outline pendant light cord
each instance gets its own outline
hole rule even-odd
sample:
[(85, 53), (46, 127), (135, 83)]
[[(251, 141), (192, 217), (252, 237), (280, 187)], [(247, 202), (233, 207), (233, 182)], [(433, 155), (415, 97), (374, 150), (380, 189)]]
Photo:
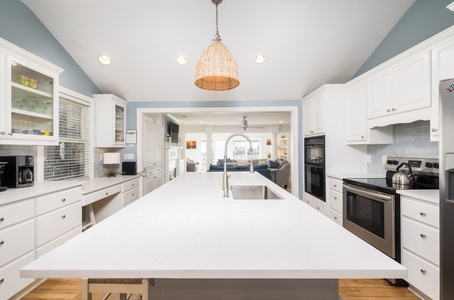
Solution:
[(219, 1), (216, 1), (216, 32), (215, 39), (212, 40), (215, 41), (222, 41), (222, 39), (220, 38), (218, 26), (218, 5)]

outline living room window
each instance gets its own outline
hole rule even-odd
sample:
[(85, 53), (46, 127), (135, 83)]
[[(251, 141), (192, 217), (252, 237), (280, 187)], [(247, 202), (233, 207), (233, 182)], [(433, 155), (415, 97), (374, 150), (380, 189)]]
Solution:
[[(246, 160), (250, 159), (250, 153), (248, 152), (249, 148), (249, 144), (247, 141), (243, 140), (233, 140), (232, 145), (233, 143), (233, 159), (242, 159)], [(251, 140), (252, 148), (253, 152), (252, 153), (252, 157), (253, 159), (257, 159), (261, 157), (260, 144), (261, 144), (259, 140)]]
[(44, 180), (63, 180), (86, 179), (90, 178), (90, 172), (92, 165), (91, 154), (91, 141), (90, 137), (91, 127), (91, 103), (86, 101), (60, 92), (59, 107), (59, 146), (44, 146)]

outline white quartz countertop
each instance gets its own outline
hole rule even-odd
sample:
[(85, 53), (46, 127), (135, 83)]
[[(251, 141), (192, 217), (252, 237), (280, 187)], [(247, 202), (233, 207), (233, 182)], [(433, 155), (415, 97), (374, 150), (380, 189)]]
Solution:
[(81, 181), (43, 181), (39, 182), (35, 182), (33, 186), (29, 187), (13, 188), (8, 188), (6, 191), (0, 192), (0, 205), (25, 199), (33, 198), (42, 195), (78, 186), (80, 186), (85, 182)]
[(437, 204), (439, 204), (439, 190), (433, 190), (435, 189), (429, 190), (421, 190), (415, 189), (417, 190), (399, 190), (396, 192), (402, 195), (411, 197), (419, 199)]
[(231, 172), (230, 185), (266, 184), (285, 198), (281, 200), (237, 200), (222, 197), (222, 172), (190, 172), (181, 175), (26, 266), (21, 271), (22, 277), (49, 278), (77, 278), (86, 277), (127, 278), (296, 278), (406, 278), (406, 269), (399, 264), (293, 196), (259, 174)]

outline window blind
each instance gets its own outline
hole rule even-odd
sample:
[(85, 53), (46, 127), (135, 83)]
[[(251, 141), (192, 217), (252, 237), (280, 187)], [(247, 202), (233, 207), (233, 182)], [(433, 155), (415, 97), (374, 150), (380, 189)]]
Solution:
[(44, 146), (44, 180), (60, 180), (85, 179), (89, 179), (89, 169), (91, 165), (90, 144), (90, 109), (89, 105), (63, 98), (60, 98), (59, 107), (59, 146)]

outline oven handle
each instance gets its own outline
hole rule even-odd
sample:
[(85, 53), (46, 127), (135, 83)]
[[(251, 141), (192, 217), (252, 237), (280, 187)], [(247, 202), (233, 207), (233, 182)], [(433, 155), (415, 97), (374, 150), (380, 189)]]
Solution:
[(344, 189), (346, 190), (354, 193), (360, 195), (385, 203), (393, 200), (393, 195), (386, 194), (359, 187), (344, 183)]

